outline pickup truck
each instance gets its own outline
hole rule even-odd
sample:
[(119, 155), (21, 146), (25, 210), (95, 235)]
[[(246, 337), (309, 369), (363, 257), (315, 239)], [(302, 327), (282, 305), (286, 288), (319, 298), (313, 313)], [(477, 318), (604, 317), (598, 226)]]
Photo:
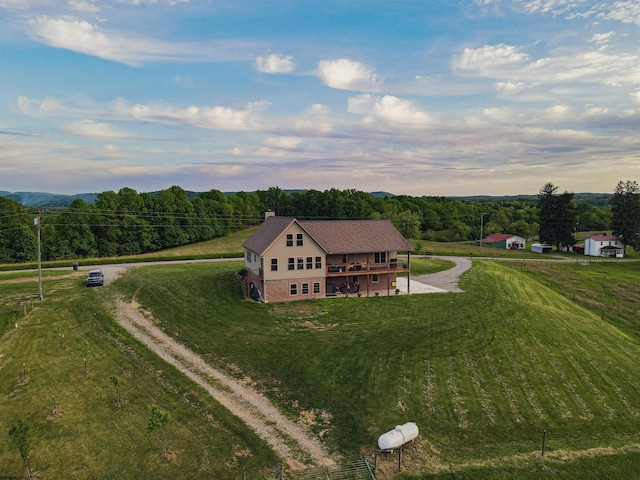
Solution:
[(91, 270), (88, 274), (86, 280), (86, 285), (89, 286), (102, 286), (104, 283), (104, 276), (102, 271), (100, 270)]

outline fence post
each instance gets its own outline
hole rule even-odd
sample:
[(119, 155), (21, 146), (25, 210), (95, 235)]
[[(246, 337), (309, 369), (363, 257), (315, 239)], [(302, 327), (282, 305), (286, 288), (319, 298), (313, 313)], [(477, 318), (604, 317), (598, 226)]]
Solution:
[(543, 432), (542, 446), (541, 455), (544, 456), (545, 452), (546, 434), (546, 428)]

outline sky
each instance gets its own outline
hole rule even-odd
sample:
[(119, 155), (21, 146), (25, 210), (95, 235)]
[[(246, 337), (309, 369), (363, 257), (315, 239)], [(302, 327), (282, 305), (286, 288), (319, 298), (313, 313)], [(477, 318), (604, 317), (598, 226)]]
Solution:
[(33, 191), (66, 194), (113, 191), (126, 187), (145, 193), (177, 185), (189, 191), (254, 191), (276, 186), (285, 189), (351, 189), (417, 196), (510, 195), (535, 194), (549, 181), (562, 191), (612, 193), (618, 181), (640, 180), (640, 1), (538, 0), (250, 0), (0, 0), (0, 191)]

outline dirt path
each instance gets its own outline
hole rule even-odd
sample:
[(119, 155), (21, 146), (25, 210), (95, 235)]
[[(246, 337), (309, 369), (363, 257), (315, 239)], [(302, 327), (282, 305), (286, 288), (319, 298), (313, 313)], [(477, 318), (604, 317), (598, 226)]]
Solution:
[(115, 318), (128, 332), (160, 357), (175, 367), (196, 383), (202, 387), (216, 400), (242, 420), (270, 445), (277, 454), (293, 469), (300, 469), (310, 465), (331, 465), (335, 462), (327, 454), (318, 440), (312, 437), (301, 427), (285, 417), (261, 394), (209, 365), (198, 355), (170, 337), (154, 325), (153, 318), (142, 310), (136, 302), (130, 303), (118, 298), (113, 306)]
[(432, 274), (428, 274), (419, 276), (411, 277), (412, 279), (421, 283), (433, 286), (454, 293), (462, 293), (464, 292), (458, 285), (460, 275), (470, 269), (472, 265), (472, 263), (470, 259), (463, 257), (437, 257), (437, 258), (454, 262), (455, 266), (450, 269)]

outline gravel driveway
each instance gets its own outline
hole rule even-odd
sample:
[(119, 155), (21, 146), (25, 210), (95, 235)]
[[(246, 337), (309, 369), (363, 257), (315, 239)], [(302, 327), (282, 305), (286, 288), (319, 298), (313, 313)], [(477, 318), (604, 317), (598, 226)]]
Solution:
[[(410, 285), (412, 294), (421, 293), (440, 293), (444, 292), (461, 293), (465, 292), (458, 287), (459, 276), (471, 268), (473, 262), (469, 259), (464, 257), (437, 257), (437, 258), (454, 262), (455, 266), (451, 269), (440, 272), (418, 276), (412, 276)], [(400, 290), (406, 293), (407, 286), (402, 281), (398, 281)]]

